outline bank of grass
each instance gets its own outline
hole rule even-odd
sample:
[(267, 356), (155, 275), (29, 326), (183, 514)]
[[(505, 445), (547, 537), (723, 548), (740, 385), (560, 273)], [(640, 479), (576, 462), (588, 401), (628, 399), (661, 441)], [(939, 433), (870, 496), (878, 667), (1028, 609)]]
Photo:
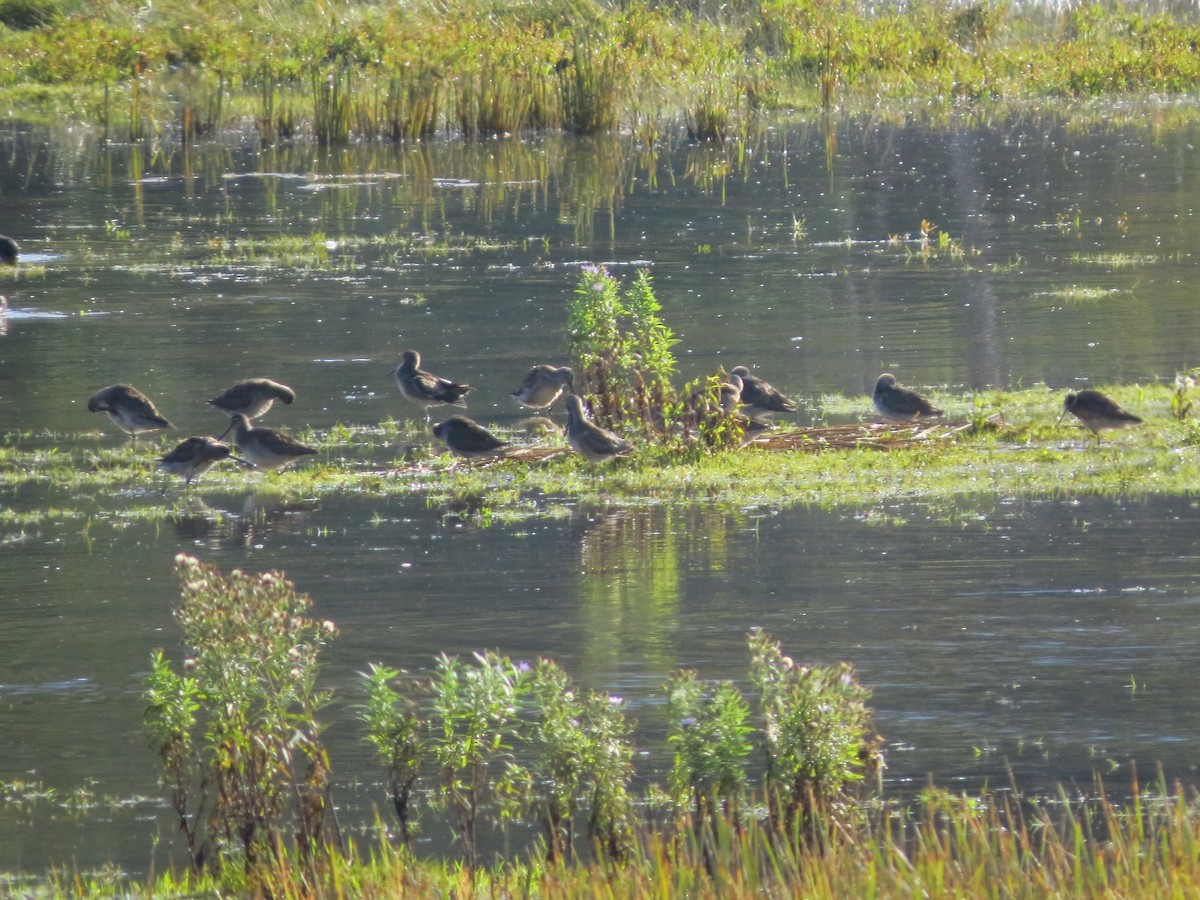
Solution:
[(227, 896), (289, 898), (500, 897), (724, 897), (800, 896), (808, 898), (883, 897), (1187, 897), (1200, 893), (1200, 814), (1194, 797), (1161, 781), (1125, 802), (1111, 802), (1098, 782), (1096, 799), (1086, 800), (1065, 793), (1031, 802), (1005, 792), (974, 797), (929, 789), (914, 803), (886, 803), (854, 824), (830, 828), (819, 825), (797, 834), (783, 836), (752, 824), (734, 828), (721, 820), (703, 841), (688, 832), (646, 827), (637, 830), (634, 856), (623, 866), (582, 862), (560, 866), (535, 860), (496, 860), (472, 873), (458, 864), (420, 860), (386, 842), (322, 858), (317, 866), (287, 857), (283, 866), (249, 872), (228, 871), (221, 879), (172, 873), (139, 880), (112, 873), (84, 875), (57, 872), (44, 881), (11, 879), (0, 884), (22, 896)]
[[(942, 509), (1009, 496), (1045, 497), (1091, 495), (1131, 499), (1155, 495), (1191, 495), (1200, 481), (1200, 421), (1192, 414), (1187, 387), (1157, 384), (1105, 387), (1106, 392), (1147, 421), (1139, 427), (1094, 438), (1070, 415), (1060, 422), (1064, 392), (1044, 388), (973, 394), (932, 391), (928, 394), (961, 429), (914, 442), (899, 431), (895, 449), (762, 450), (752, 447), (710, 453), (694, 446), (641, 444), (632, 457), (595, 467), (572, 453), (559, 433), (537, 438), (535, 446), (562, 451), (538, 461), (505, 460), (474, 466), (438, 451), (421, 420), (366, 426), (340, 425), (326, 432), (301, 432), (298, 436), (319, 449), (315, 461), (294, 469), (271, 473), (253, 472), (231, 464), (219, 465), (186, 491), (178, 480), (155, 472), (154, 463), (174, 439), (142, 440), (135, 447), (112, 434), (46, 435), (9, 433), (0, 440), (0, 491), (41, 490), (47, 498), (43, 509), (0, 510), (0, 525), (10, 528), (56, 520), (118, 523), (138, 519), (157, 521), (206, 513), (204, 501), (245, 494), (286, 498), (338, 495), (370, 497), (416, 495), (449, 512), (497, 524), (539, 517), (569, 515), (576, 506), (633, 506), (654, 503), (781, 507), (803, 505), (855, 514), (899, 503)], [(868, 397), (825, 396), (808, 401), (821, 421), (873, 420)], [(523, 432), (495, 430), (515, 443), (525, 440)]]
[(683, 120), (694, 138), (718, 139), (737, 134), (757, 109), (826, 109), (918, 100), (990, 102), (1131, 92), (1182, 93), (1200, 84), (1200, 24), (1151, 4), (1093, 3), (1064, 11), (1059, 4), (925, 1), (902, 4), (800, 0), (746, 0), (740, 3), (559, 0), (382, 3), (320, 0), (140, 3), (132, 0), (0, 0), (0, 79), (9, 109), (30, 108), (102, 124), (123, 137), (152, 138), (170, 132), (192, 140), (226, 128), (253, 124), (265, 144), (302, 136), (330, 144), (363, 139), (410, 140), (445, 134), (473, 137), (544, 129), (586, 134), (625, 129), (653, 145), (667, 123)]

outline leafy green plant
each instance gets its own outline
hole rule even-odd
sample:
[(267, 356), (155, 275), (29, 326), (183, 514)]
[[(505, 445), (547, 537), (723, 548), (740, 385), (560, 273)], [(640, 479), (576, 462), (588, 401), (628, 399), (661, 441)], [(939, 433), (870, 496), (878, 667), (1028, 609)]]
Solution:
[(754, 729), (749, 724), (749, 707), (739, 690), (730, 682), (706, 683), (693, 670), (681, 670), (672, 674), (665, 685), (671, 727), (668, 742), (672, 749), (673, 764), (670, 775), (671, 792), (677, 803), (691, 813), (696, 833), (703, 833), (706, 827), (715, 825), (719, 814), (737, 822), (745, 801), (746, 785), (746, 764), (752, 749), (750, 736)]
[(783, 654), (778, 643), (763, 631), (755, 631), (747, 637), (751, 657), (750, 680), (758, 691), (765, 765), (765, 785), (773, 821), (790, 830), (797, 824), (807, 824), (820, 814), (833, 813), (847, 783), (862, 780), (864, 767), (875, 749), (867, 734), (870, 711), (866, 705), (871, 691), (859, 684), (852, 666), (844, 662), (834, 666), (798, 665)]
[(175, 561), (182, 584), (182, 598), (174, 613), (190, 655), (182, 675), (174, 671), (161, 648), (153, 653), (146, 691), (145, 729), (160, 757), (194, 869), (219, 868), (237, 858), (248, 867), (276, 861), (290, 833), (303, 859), (326, 854), (336, 839), (329, 795), (329, 763), (316, 714), (329, 697), (315, 688), (319, 650), (335, 632), (333, 624), (308, 618), (311, 601), (278, 573), (248, 574), (235, 569), (229, 576), (182, 553)]
[(670, 328), (660, 319), (661, 306), (654, 294), (650, 274), (644, 270), (639, 271), (632, 285), (622, 291), (619, 282), (602, 267), (584, 266), (570, 306), (568, 330), (570, 349), (581, 365), (578, 389), (589, 397), (594, 416), (608, 427), (638, 427), (645, 433), (666, 433), (668, 405), (673, 397), (670, 379), (677, 365), (671, 348), (678, 342)]
[(399, 690), (392, 685), (405, 673), (377, 664), (371, 664), (367, 672), (361, 673), (368, 698), (359, 715), (367, 730), (366, 736), (388, 775), (393, 807), (400, 825), (402, 843), (407, 846), (411, 841), (411, 796), (425, 752), (424, 733), (425, 724), (410, 693)]
[(678, 423), (684, 446), (696, 446), (708, 452), (735, 449), (740, 446), (745, 438), (748, 421), (736, 411), (726, 410), (721, 403), (722, 386), (726, 383), (727, 373), (722, 369), (716, 373), (690, 382), (682, 389), (675, 404), (668, 406), (666, 419)]
[(632, 770), (632, 747), (628, 738), (628, 726), (617, 702), (607, 695), (582, 691), (555, 662), (541, 658), (534, 666), (531, 679), (531, 694), (534, 704), (528, 738), (534, 757), (527, 771), (529, 783), (529, 804), (536, 810), (547, 835), (547, 853), (549, 860), (574, 860), (574, 823), (580, 800), (586, 795), (590, 800), (589, 836), (599, 852), (612, 858), (624, 858), (628, 853), (632, 822), (627, 793)]
[[(477, 865), (477, 828), (484, 805), (490, 800), (514, 796), (520, 771), (512, 766), (512, 743), (519, 729), (519, 707), (528, 689), (528, 669), (492, 652), (474, 654), (473, 664), (445, 654), (438, 656), (431, 684), (432, 692), (428, 752), (442, 774), (436, 802), (452, 811), (456, 834), (461, 841), (469, 869)], [(498, 775), (491, 775), (494, 766)]]

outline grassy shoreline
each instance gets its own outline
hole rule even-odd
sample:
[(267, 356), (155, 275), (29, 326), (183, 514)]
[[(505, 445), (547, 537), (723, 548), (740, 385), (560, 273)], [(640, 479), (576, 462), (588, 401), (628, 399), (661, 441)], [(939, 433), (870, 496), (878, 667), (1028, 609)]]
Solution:
[(1035, 4), (916, 2), (899, 7), (789, 0), (751, 0), (738, 4), (638, 2), (618, 5), (594, 0), (393, 4), (341, 2), (132, 3), (127, 0), (3, 0), (0, 4), (0, 78), (10, 110), (100, 124), (114, 137), (151, 141), (175, 133), (187, 142), (233, 128), (255, 128), (263, 145), (302, 137), (333, 145), (355, 140), (410, 140), (436, 136), (473, 137), (558, 130), (581, 134), (626, 131), (653, 145), (670, 123), (682, 120), (696, 139), (721, 139), (741, 133), (758, 111), (857, 109), (904, 102), (985, 104), (1127, 93), (1180, 94), (1200, 86), (1200, 23), (1147, 5), (1095, 4), (1055, 13)]
[[(898, 449), (759, 450), (753, 447), (711, 453), (674, 446), (642, 445), (632, 459), (594, 468), (572, 454), (560, 434), (539, 438), (537, 445), (563, 451), (539, 462), (503, 461), (481, 466), (456, 461), (433, 446), (422, 422), (387, 422), (377, 426), (337, 426), (326, 432), (303, 432), (297, 435), (320, 450), (313, 464), (266, 475), (220, 465), (185, 492), (179, 483), (153, 471), (159, 455), (183, 435), (133, 448), (109, 435), (0, 435), (0, 489), (12, 491), (25, 487), (103, 494), (122, 489), (122, 508), (103, 510), (100, 521), (167, 520), (182, 513), (186, 500), (247, 490), (294, 496), (425, 496), (431, 505), (469, 508), (479, 521), (497, 525), (546, 516), (570, 515), (574, 505), (613, 506), (656, 503), (783, 507), (795, 505), (858, 513), (893, 504), (920, 505), (936, 509), (998, 496), (1098, 495), (1119, 498), (1194, 494), (1200, 479), (1200, 422), (1190, 416), (1174, 417), (1171, 404), (1180, 402), (1175, 386), (1158, 384), (1104, 388), (1121, 404), (1146, 419), (1144, 426), (1095, 439), (1070, 417), (1060, 423), (1062, 393), (1041, 388), (957, 396), (935, 391), (929, 396), (945, 408), (950, 426), (914, 442), (905, 428), (890, 433)], [(96, 512), (57, 506), (40, 510), (2, 510), (0, 524), (19, 526), (37, 521), (94, 519)], [(821, 415), (846, 421), (869, 408), (870, 398), (823, 397)], [(520, 434), (499, 431), (502, 436), (520, 441)]]

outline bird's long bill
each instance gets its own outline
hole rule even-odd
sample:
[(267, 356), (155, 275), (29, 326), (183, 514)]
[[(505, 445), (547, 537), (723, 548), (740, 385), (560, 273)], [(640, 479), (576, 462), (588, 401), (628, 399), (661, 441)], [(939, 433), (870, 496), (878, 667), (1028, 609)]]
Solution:
[(1056, 423), (1056, 425), (1060, 425), (1065, 417), (1069, 410), (1064, 407), (1064, 408), (1059, 418)]
[(253, 468), (257, 468), (255, 464), (245, 459), (232, 454), (227, 458), (235, 462), (244, 467)]
[(232, 418), (230, 424), (227, 428), (221, 435), (216, 438), (216, 440), (220, 441), (224, 439), (234, 427), (234, 422), (233, 424)]

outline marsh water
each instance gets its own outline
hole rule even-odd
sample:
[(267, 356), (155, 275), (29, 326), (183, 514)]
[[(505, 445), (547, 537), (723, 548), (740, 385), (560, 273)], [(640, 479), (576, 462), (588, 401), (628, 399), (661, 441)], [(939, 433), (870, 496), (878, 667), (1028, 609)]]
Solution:
[[(388, 375), (404, 348), (419, 348), (429, 369), (474, 384), (470, 415), (503, 428), (521, 417), (508, 395), (533, 362), (566, 362), (566, 304), (583, 263), (603, 263), (621, 278), (650, 267), (686, 378), (746, 363), (805, 404), (800, 420), (821, 419), (822, 396), (866, 395), (879, 372), (947, 391), (1161, 380), (1199, 362), (1200, 112), (1184, 103), (928, 121), (921, 116), (771, 123), (721, 148), (671, 140), (651, 151), (624, 140), (549, 139), (261, 150), (245, 135), (187, 147), (111, 145), (91, 131), (8, 123), (0, 131), (0, 229), (23, 243), (22, 271), (0, 273), (9, 309), (0, 319), (0, 425), (6, 444), (120, 446), (125, 438), (86, 412), (86, 397), (105, 384), (131, 382), (153, 396), (185, 435), (224, 428), (202, 401), (243, 376), (268, 375), (294, 386), (299, 399), (267, 420), (290, 431), (413, 418)], [(251, 476), (242, 491), (203, 491), (163, 523), (121, 516), (131, 504), (179, 502), (150, 486), (0, 488), (0, 768), (0, 870), (115, 863), (138, 872), (169, 856), (175, 836), (141, 727), (141, 689), (151, 648), (180, 643), (169, 611), (179, 592), (171, 561), (182, 550), (223, 568), (283, 569), (341, 631), (324, 656), (326, 682), (338, 695), (328, 732), (345, 823), (366, 827), (384, 787), (347, 708), (369, 661), (418, 670), (438, 654), (493, 648), (517, 658), (554, 657), (581, 683), (621, 695), (638, 724), (639, 769), (652, 779), (666, 771), (661, 681), (681, 665), (715, 678), (744, 678), (747, 629), (765, 627), (800, 661), (850, 661), (874, 692), (875, 726), (886, 742), (888, 788), (914, 791), (927, 782), (972, 790), (1014, 779), (1024, 789), (1128, 783), (1132, 769), (1198, 781), (1200, 582), (1196, 501), (1190, 496), (1144, 499), (1010, 496), (930, 510), (913, 503), (866, 509), (582, 506), (509, 524), (447, 513), (422, 496), (287, 498), (258, 493)], [(21, 513), (41, 508), (76, 511), (23, 525)], [(446, 830), (431, 821), (426, 840), (445, 843)]]

